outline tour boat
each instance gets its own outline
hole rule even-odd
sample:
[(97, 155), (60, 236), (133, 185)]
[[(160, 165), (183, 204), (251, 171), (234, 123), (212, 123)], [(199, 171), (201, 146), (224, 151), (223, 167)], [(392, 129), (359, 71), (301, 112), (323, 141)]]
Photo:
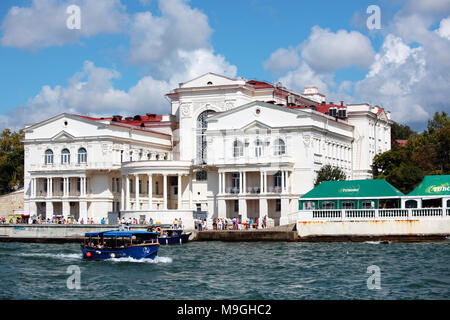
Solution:
[[(179, 229), (162, 229), (161, 227), (157, 227), (156, 230), (157, 235), (158, 233), (158, 240), (160, 244), (180, 244), (188, 242), (189, 237), (191, 234), (191, 232), (185, 233), (183, 233), (183, 230)], [(147, 231), (153, 231), (153, 227), (149, 227)]]
[(159, 247), (158, 234), (154, 232), (142, 231), (122, 231), (112, 230), (108, 231), (90, 233), (86, 233), (83, 244), (81, 246), (83, 258), (90, 260), (104, 260), (114, 258), (127, 258), (129, 257), (135, 259), (155, 259)]

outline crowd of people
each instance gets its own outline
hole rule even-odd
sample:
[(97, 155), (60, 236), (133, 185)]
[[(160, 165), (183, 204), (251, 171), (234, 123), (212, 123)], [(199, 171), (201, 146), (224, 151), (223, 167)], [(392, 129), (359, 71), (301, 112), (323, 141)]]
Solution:
[[(213, 219), (212, 226), (212, 230), (246, 230), (263, 229), (267, 227), (268, 218), (266, 214), (262, 219), (256, 218), (250, 218), (243, 221), (239, 218), (217, 218)], [(198, 231), (203, 231), (208, 229), (207, 219), (203, 219), (195, 218), (194, 221), (195, 229)]]

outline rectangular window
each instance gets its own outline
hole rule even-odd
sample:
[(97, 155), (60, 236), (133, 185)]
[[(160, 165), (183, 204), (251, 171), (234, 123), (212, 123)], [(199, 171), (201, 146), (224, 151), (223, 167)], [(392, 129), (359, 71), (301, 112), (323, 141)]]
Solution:
[(240, 174), (238, 173), (233, 173), (232, 176), (232, 191), (233, 193), (237, 193), (239, 192), (240, 184)]
[(281, 199), (276, 199), (276, 212), (280, 212), (281, 210)]
[(315, 208), (315, 203), (312, 201), (307, 201), (305, 202), (304, 203), (304, 208), (302, 209), (307, 210), (314, 210)]
[(326, 201), (328, 202), (323, 202), (322, 205), (322, 209), (334, 209), (334, 202)]
[(199, 181), (206, 181), (207, 179), (207, 171), (203, 170), (201, 171), (196, 172), (196, 180)]
[(345, 209), (354, 209), (354, 202), (352, 201), (347, 201), (342, 203), (342, 208)]
[(143, 192), (142, 184), (142, 180), (139, 180), (138, 184), (139, 182), (139, 193), (142, 194)]
[(77, 192), (80, 192), (81, 190), (81, 178), (77, 178)]
[(239, 212), (239, 200), (234, 200), (234, 212)]
[(364, 201), (362, 204), (362, 208), (365, 209), (374, 209), (374, 202), (372, 201)]

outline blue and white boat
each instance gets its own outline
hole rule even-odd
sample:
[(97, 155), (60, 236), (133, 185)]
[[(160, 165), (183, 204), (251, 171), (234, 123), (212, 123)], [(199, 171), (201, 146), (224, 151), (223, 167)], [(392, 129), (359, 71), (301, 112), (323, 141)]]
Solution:
[(114, 258), (125, 258), (129, 257), (135, 259), (153, 259), (157, 256), (157, 252), (159, 247), (158, 234), (154, 232), (142, 231), (122, 231), (113, 230), (109, 231), (86, 233), (83, 244), (81, 246), (83, 258), (90, 260), (104, 260)]

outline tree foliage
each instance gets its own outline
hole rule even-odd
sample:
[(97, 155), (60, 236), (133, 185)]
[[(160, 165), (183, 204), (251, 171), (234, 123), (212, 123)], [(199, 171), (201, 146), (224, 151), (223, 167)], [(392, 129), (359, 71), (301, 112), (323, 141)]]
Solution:
[(391, 145), (393, 146), (397, 144), (395, 140), (407, 140), (412, 136), (417, 134), (416, 132), (412, 130), (409, 126), (400, 124), (394, 121), (391, 127)]
[(18, 187), (23, 186), (24, 180), (24, 149), (23, 142), (24, 134), (23, 129), (17, 132), (13, 132), (9, 129), (4, 129), (0, 136), (0, 192), (2, 193), (9, 192)]
[(321, 182), (326, 181), (335, 181), (346, 180), (346, 174), (339, 167), (335, 167), (330, 165), (325, 165), (318, 171), (316, 179), (314, 182), (314, 187), (318, 186)]
[(412, 191), (422, 180), (425, 175), (437, 175), (450, 173), (450, 161), (449, 157), (450, 141), (450, 121), (446, 112), (438, 113), (436, 112), (432, 120), (428, 120), (428, 125), (426, 130), (419, 134), (412, 134), (409, 138), (407, 143), (403, 148), (397, 145), (393, 145), (391, 150), (376, 156), (373, 162), (373, 172), (374, 178), (383, 178), (403, 192), (408, 193)]

